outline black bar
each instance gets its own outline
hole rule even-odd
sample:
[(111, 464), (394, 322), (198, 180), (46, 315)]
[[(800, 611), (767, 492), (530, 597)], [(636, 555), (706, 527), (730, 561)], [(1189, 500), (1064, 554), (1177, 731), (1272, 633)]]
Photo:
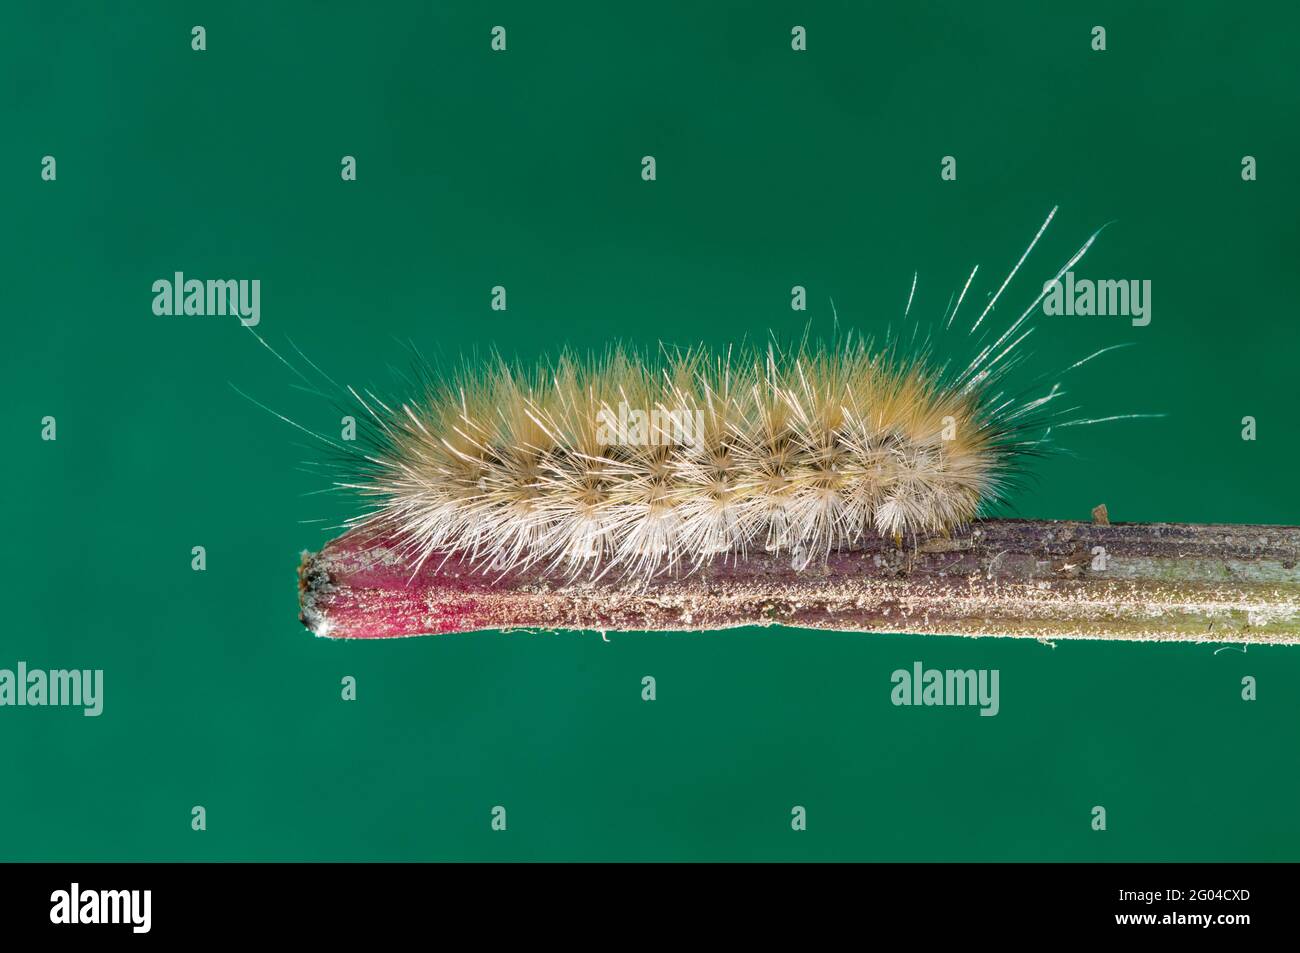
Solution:
[[(669, 943), (717, 929), (769, 937), (783, 933), (828, 939), (827, 929), (851, 929), (857, 937), (882, 939), (900, 930), (926, 943), (937, 938), (1066, 938), (1129, 934), (1179, 941), (1202, 935), (1229, 942), (1287, 931), (1293, 920), (1295, 868), (1290, 865), (1226, 864), (624, 864), (98, 864), (8, 864), (0, 867), (0, 909), (6, 940), (20, 936), (96, 942), (114, 935), (137, 942), (236, 939), (285, 934), (302, 941), (370, 940), (403, 932), (448, 942), (493, 938), (514, 930), (539, 942), (575, 935), (604, 935), (611, 943), (642, 934)], [(117, 924), (70, 922), (74, 882), (79, 907), (76, 919), (117, 917)]]

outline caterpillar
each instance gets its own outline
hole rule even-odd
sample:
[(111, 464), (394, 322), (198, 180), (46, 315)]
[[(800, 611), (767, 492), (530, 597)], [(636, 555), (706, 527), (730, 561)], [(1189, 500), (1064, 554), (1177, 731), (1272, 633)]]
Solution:
[(700, 348), (669, 354), (657, 365), (620, 349), (587, 361), (566, 355), (530, 373), (502, 363), (472, 379), (457, 379), (417, 402), (394, 409), (361, 395), (378, 440), (365, 459), (366, 479), (349, 485), (378, 504), (356, 523), (398, 543), (417, 566), (436, 553), (461, 555), (490, 572), (529, 568), (564, 577), (610, 573), (635, 577), (690, 571), (715, 558), (741, 558), (754, 547), (807, 560), (850, 545), (868, 532), (893, 537), (954, 529), (1000, 497), (1019, 457), (1036, 445), (1026, 432), (1035, 405), (998, 401), (988, 378), (970, 370), (950, 380), (924, 361), (854, 341), (834, 349), (819, 344), (791, 350), (745, 348), (719, 355)]
[[(998, 334), (987, 333), (972, 359), (960, 368), (933, 359), (933, 340), (892, 336), (881, 346), (852, 334), (835, 344), (804, 341), (792, 347), (741, 345), (718, 354), (706, 348), (666, 349), (656, 359), (617, 346), (596, 357), (567, 354), (530, 369), (498, 359), (445, 378), (421, 373), (422, 393), (395, 406), (369, 391), (347, 390), (366, 422), (362, 452), (348, 454), (353, 477), (339, 482), (372, 505), (350, 524), (398, 547), (414, 571), (432, 557), (455, 556), (488, 573), (527, 569), (554, 578), (649, 577), (692, 572), (717, 559), (743, 559), (751, 550), (785, 554), (804, 565), (871, 535), (896, 539), (957, 529), (1002, 500), (1052, 423), (1069, 423), (1051, 412), (1060, 387), (1017, 399), (1001, 387), (1042, 296)], [(978, 331), (1057, 211), (1053, 209), (1020, 260), (970, 326)], [(940, 321), (951, 334), (977, 267)], [(1097, 236), (1093, 235), (1056, 276), (1076, 264)], [(916, 277), (903, 318), (909, 318)]]

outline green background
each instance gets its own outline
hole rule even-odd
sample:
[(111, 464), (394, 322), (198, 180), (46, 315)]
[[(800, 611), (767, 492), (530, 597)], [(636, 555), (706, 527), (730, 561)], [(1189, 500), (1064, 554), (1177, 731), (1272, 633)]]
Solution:
[[(1048, 374), (1107, 344), (1134, 343), (1070, 375), (1071, 400), (1091, 416), (1160, 411), (1169, 416), (1060, 431), (1064, 453), (1039, 464), (1012, 512), (1038, 518), (1083, 518), (1103, 500), (1114, 519), (1296, 523), (1296, 327), (1298, 15), (1294, 4), (782, 3), (28, 4), (7, 5), (0, 35), (3, 200), (5, 529), (0, 666), (104, 668), (105, 712), (96, 720), (75, 709), (0, 708), (0, 859), (169, 859), (1296, 859), (1300, 854), (1300, 649), (948, 639), (748, 629), (704, 634), (478, 634), (354, 644), (315, 639), (296, 623), (296, 561), (353, 508), (307, 467), (320, 451), (229, 385), (317, 430), (337, 430), (336, 415), (230, 318), (153, 316), (151, 282), (173, 275), (262, 279), (262, 334), (281, 351), (290, 339), (337, 379), (388, 388), (408, 342), (447, 358), (494, 346), (523, 360), (609, 341), (707, 343), (830, 330), (830, 299), (844, 327), (878, 335), (898, 320), (917, 271), (916, 313), (934, 316), (979, 262), (973, 301), (986, 301), (1054, 204), (1061, 211), (997, 313), (1017, 314), (1093, 229), (1114, 220), (1078, 273), (1153, 281), (1151, 326), (1116, 318), (1039, 318), (1031, 366)], [(999, 668), (1002, 712), (891, 706), (889, 673), (918, 659), (934, 668)], [(492, 25), (507, 26), (508, 53), (489, 51)], [(790, 51), (792, 25), (808, 27), (808, 52)], [(808, 313), (790, 310), (793, 284), (808, 287)], [(1259, 701), (1240, 700), (1241, 676), (1258, 677)], [(508, 312), (488, 309), (495, 284), (508, 287)], [(357, 156), (358, 181), (340, 179), (341, 155)], [(492, 806), (508, 808), (509, 831), (490, 830)], [(957, 157), (958, 180), (940, 181), (941, 156)], [(1107, 807), (1108, 831), (1090, 830), (1092, 805)], [(1108, 50), (1089, 49), (1093, 24), (1108, 28)], [(340, 701), (342, 676), (357, 677), (358, 701)], [(207, 27), (207, 52), (190, 50), (192, 25)], [(57, 442), (40, 440), (42, 416), (58, 418)], [(1241, 181), (1245, 154), (1258, 157), (1259, 181)], [(790, 830), (794, 804), (808, 808), (808, 831)], [(640, 180), (644, 154), (657, 157), (658, 181)], [(207, 547), (207, 572), (190, 570), (193, 545)], [(191, 806), (207, 808), (208, 830), (191, 831)], [(1241, 440), (1242, 416), (1258, 418), (1258, 440)], [(658, 679), (658, 701), (640, 700), (645, 674)], [(39, 178), (45, 154), (57, 157), (57, 182)]]

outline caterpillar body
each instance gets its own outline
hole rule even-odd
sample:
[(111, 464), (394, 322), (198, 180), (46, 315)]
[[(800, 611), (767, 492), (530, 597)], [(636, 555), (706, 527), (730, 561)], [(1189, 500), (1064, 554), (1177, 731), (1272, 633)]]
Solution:
[(463, 379), (396, 413), (363, 397), (381, 436), (381, 450), (368, 456), (369, 478), (353, 486), (379, 505), (360, 522), (407, 549), (414, 565), (436, 553), (460, 553), (490, 571), (529, 566), (560, 575), (615, 573), (631, 576), (690, 570), (707, 561), (759, 547), (802, 561), (851, 545), (865, 533), (897, 536), (946, 530), (966, 522), (1001, 493), (1018, 454), (1029, 449), (1019, 405), (997, 407), (985, 387), (946, 381), (923, 361), (903, 360), (861, 342), (836, 348), (804, 347), (792, 352), (743, 350), (721, 355), (695, 349), (652, 363), (618, 350), (596, 361), (564, 357), (532, 374), (501, 364), (471, 382)]
[[(490, 573), (526, 569), (539, 577), (639, 579), (690, 572), (717, 559), (743, 559), (748, 551), (788, 553), (796, 569), (872, 535), (895, 538), (953, 531), (1001, 501), (1023, 470), (1023, 458), (1040, 452), (1049, 427), (1093, 421), (1064, 421), (1051, 404), (1062, 393), (1057, 383), (1027, 396), (1007, 394), (1004, 375), (1025, 356), (1016, 347), (1033, 329), (1025, 328), (1043, 295), (1000, 332), (984, 322), (1056, 213), (1055, 209), (966, 333), (975, 356), (961, 367), (931, 358), (932, 340), (891, 334), (881, 347), (853, 335), (834, 344), (739, 346), (720, 353), (705, 348), (667, 349), (654, 358), (616, 347), (595, 358), (566, 354), (530, 370), (500, 360), (444, 378), (424, 372), (418, 396), (391, 404), (369, 391), (343, 388), (364, 423), (359, 449), (328, 441), (343, 453), (347, 474), (335, 481), (371, 504), (349, 523), (404, 555), (414, 573), (432, 558), (451, 558)], [(978, 266), (940, 318), (940, 329), (949, 334), (975, 277)], [(1082, 258), (1097, 236), (1096, 232), (1057, 273), (1057, 279)]]

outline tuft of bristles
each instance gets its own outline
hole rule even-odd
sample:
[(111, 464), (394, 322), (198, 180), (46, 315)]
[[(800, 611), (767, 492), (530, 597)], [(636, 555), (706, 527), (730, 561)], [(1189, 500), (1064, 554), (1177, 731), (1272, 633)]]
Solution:
[[(372, 506), (351, 522), (406, 554), (413, 572), (430, 559), (456, 555), (487, 572), (530, 571), (539, 576), (645, 579), (660, 573), (687, 573), (718, 559), (743, 559), (748, 551), (788, 552), (797, 570), (870, 534), (894, 538), (951, 532), (999, 502), (1020, 472), (1020, 457), (1037, 452), (1048, 423), (1063, 424), (1041, 409), (1061, 393), (1056, 385), (1036, 397), (1007, 396), (999, 386), (1041, 295), (1020, 316), (956, 372), (929, 359), (929, 345), (891, 339), (882, 349), (852, 335), (837, 345), (740, 346), (719, 354), (704, 348), (665, 351), (653, 359), (617, 347), (596, 358), (566, 354), (533, 369), (496, 361), (443, 378), (423, 367), (421, 395), (393, 407), (371, 392), (345, 388), (365, 424), (361, 450), (340, 446), (349, 475), (336, 485), (359, 492)], [(978, 329), (1055, 214), (1056, 209), (968, 331)], [(974, 277), (974, 270), (953, 307), (951, 298), (939, 326), (949, 330)], [(1074, 265), (1097, 237), (1095, 233), (1057, 275)]]
[(416, 565), (436, 553), (457, 553), (492, 571), (529, 567), (564, 576), (612, 571), (633, 577), (698, 568), (704, 562), (757, 547), (805, 562), (852, 544), (868, 532), (892, 537), (950, 530), (974, 518), (982, 506), (1000, 497), (1013, 457), (1024, 448), (1012, 409), (989, 406), (982, 388), (949, 384), (923, 362), (903, 360), (861, 342), (834, 349), (808, 345), (791, 352), (745, 349), (719, 356), (700, 349), (669, 355), (654, 364), (621, 350), (587, 361), (567, 355), (531, 373), (500, 363), (395, 411), (366, 402), (382, 434), (384, 448), (370, 456), (368, 479), (354, 487), (377, 500), (376, 510), (359, 520), (405, 548)]

